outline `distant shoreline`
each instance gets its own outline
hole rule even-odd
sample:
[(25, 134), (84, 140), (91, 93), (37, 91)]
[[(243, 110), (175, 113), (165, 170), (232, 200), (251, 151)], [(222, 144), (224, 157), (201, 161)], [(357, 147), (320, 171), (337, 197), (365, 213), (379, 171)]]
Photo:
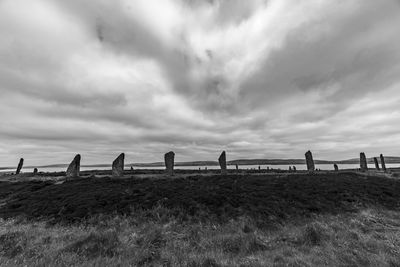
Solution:
[[(295, 165), (306, 164), (305, 159), (239, 159), (237, 160), (227, 161), (227, 165), (269, 165)], [(174, 164), (176, 167), (185, 166), (217, 166), (220, 164), (216, 161), (193, 161), (189, 162), (177, 162)], [(354, 158), (355, 159), (341, 160), (337, 161), (321, 160), (314, 160), (315, 164), (358, 164), (360, 159)], [(152, 163), (135, 163), (125, 164), (125, 167), (165, 167), (164, 162), (156, 162)], [(31, 166), (24, 166), (24, 169), (29, 168), (67, 168), (69, 164), (51, 164), (53, 165)], [(386, 164), (391, 164), (400, 163), (400, 157), (385, 157)], [(100, 167), (102, 168), (107, 167), (111, 167), (111, 163), (109, 164), (95, 164), (81, 165), (81, 167), (88, 167), (93, 168)], [(0, 167), (0, 170), (6, 170), (15, 168), (16, 166), (11, 167)], [(368, 164), (374, 164), (373, 157), (367, 159)]]

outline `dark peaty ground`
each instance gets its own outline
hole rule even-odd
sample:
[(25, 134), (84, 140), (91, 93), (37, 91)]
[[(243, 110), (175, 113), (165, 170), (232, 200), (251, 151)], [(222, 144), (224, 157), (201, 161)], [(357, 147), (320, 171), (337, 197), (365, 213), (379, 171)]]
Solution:
[(362, 207), (383, 207), (387, 209), (398, 209), (400, 205), (400, 180), (374, 177), (365, 178), (353, 173), (328, 173), (326, 174), (295, 174), (287, 176), (255, 175), (239, 176), (235, 175), (221, 176), (195, 176), (187, 178), (167, 179), (131, 179), (91, 178), (79, 179), (61, 184), (50, 182), (31, 181), (27, 182), (0, 182), (0, 217), (6, 218), (22, 216), (32, 219), (44, 219), (62, 223), (79, 222), (92, 215), (117, 213), (128, 214), (134, 209), (149, 209), (160, 204), (179, 213), (184, 217), (196, 216), (205, 217), (215, 220), (228, 220), (239, 216), (246, 215), (260, 220), (278, 220), (283, 221), (291, 218), (309, 216), (316, 213), (333, 213), (350, 212)]

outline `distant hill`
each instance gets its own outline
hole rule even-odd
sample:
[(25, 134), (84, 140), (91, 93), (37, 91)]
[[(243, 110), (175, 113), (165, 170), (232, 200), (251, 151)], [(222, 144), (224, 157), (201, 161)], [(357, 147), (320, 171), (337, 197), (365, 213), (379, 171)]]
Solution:
[(236, 160), (228, 161), (227, 164), (232, 165), (237, 165), (235, 164), (242, 165), (282, 165), (301, 164), (305, 164), (305, 159), (240, 159)]
[[(214, 166), (219, 165), (217, 161), (194, 161), (190, 162), (175, 162), (174, 166)], [(126, 166), (139, 167), (161, 167), (165, 166), (164, 162), (157, 162), (153, 163), (136, 163), (126, 164)]]
[[(357, 158), (352, 158), (354, 159), (351, 159), (333, 162), (333, 163), (342, 164), (357, 164), (361, 161)], [(400, 157), (389, 156), (385, 156), (385, 162), (390, 164), (391, 163), (400, 163)], [(369, 164), (374, 164), (374, 158), (372, 157), (366, 159)], [(377, 158), (380, 163), (380, 159), (378, 155)]]
[[(226, 161), (228, 165), (282, 165), (287, 165), (306, 164), (305, 159), (239, 159), (237, 160)], [(217, 166), (219, 165), (218, 161), (194, 161), (190, 162), (176, 162), (174, 166)], [(314, 164), (359, 164), (359, 158), (353, 158), (355, 159), (341, 160), (337, 161), (321, 160), (316, 159)], [(158, 162), (154, 163), (137, 163), (129, 164), (126, 166), (149, 167), (159, 167), (164, 166), (164, 162)], [(400, 163), (400, 157), (395, 157), (389, 156), (385, 158), (386, 163)], [(374, 162), (373, 158), (368, 158), (367, 160), (369, 164), (373, 164)]]
[[(306, 164), (305, 159), (238, 159), (240, 160), (235, 160), (227, 162), (228, 164), (232, 165), (236, 164), (241, 165), (289, 165), (302, 164)], [(359, 164), (360, 161), (357, 157), (352, 159), (335, 161), (329, 160), (317, 160), (319, 159), (314, 160), (315, 164)], [(400, 157), (385, 156), (385, 162), (390, 164), (391, 163), (400, 163)], [(367, 158), (367, 162), (370, 164), (374, 164), (374, 160), (372, 156), (371, 158)], [(380, 160), (378, 155), (378, 159), (380, 163)]]

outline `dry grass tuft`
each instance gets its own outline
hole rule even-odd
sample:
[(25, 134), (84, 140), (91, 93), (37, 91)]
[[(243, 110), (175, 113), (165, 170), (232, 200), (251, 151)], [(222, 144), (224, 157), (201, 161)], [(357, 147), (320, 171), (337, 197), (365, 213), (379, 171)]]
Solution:
[(310, 246), (320, 246), (323, 242), (324, 241), (329, 239), (329, 235), (328, 235), (326, 230), (320, 223), (316, 222), (312, 222), (312, 223), (306, 225), (304, 229), (303, 234), (300, 240), (299, 241), (304, 244)]
[(24, 232), (18, 231), (14, 231), (16, 232), (11, 232), (3, 234), (0, 237), (0, 252), (2, 256), (9, 258), (13, 258), (20, 254), (25, 250), (26, 246), (26, 238)]
[(119, 254), (118, 252), (120, 243), (117, 233), (114, 231), (108, 231), (104, 233), (100, 233), (94, 232), (89, 234), (88, 236), (69, 245), (63, 251), (76, 253), (82, 256), (89, 258), (94, 258), (102, 256), (109, 257), (113, 257)]
[(267, 246), (255, 235), (251, 233), (247, 234), (228, 234), (224, 236), (217, 236), (213, 246), (220, 247), (224, 253), (228, 253), (236, 255), (247, 255), (259, 252), (267, 249)]

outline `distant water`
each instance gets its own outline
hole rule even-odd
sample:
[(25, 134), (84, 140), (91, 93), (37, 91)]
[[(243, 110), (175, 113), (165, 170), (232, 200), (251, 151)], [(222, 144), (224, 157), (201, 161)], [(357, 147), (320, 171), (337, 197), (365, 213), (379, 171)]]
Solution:
[[(203, 170), (207, 167), (208, 170), (219, 169), (219, 166), (175, 166), (175, 169), (194, 170), (198, 170), (199, 168)], [(260, 165), (260, 169), (267, 169), (268, 167), (273, 169), (288, 170), (290, 165)], [(53, 167), (48, 167), (46, 168), (38, 168), (39, 172), (56, 172), (65, 171), (67, 168)], [(338, 164), (339, 169), (355, 169), (359, 168), (359, 164)], [(316, 164), (316, 168), (323, 170), (334, 170), (333, 164)], [(81, 167), (81, 171), (90, 170), (110, 170), (111, 166), (109, 167)], [(258, 169), (258, 165), (239, 165), (239, 169), (244, 170)], [(134, 169), (154, 169), (159, 170), (165, 169), (165, 167), (134, 167)], [(295, 166), (297, 170), (306, 170), (306, 164), (296, 164), (290, 166)], [(400, 162), (395, 164), (386, 164), (387, 168), (400, 168)], [(33, 168), (23, 168), (21, 172), (33, 172)], [(0, 170), (0, 172), (15, 172), (16, 169), (7, 169), (5, 170)], [(235, 165), (228, 165), (228, 169), (235, 169)], [(367, 166), (372, 169), (375, 167), (371, 164)], [(127, 167), (124, 169), (129, 170), (131, 167)]]

